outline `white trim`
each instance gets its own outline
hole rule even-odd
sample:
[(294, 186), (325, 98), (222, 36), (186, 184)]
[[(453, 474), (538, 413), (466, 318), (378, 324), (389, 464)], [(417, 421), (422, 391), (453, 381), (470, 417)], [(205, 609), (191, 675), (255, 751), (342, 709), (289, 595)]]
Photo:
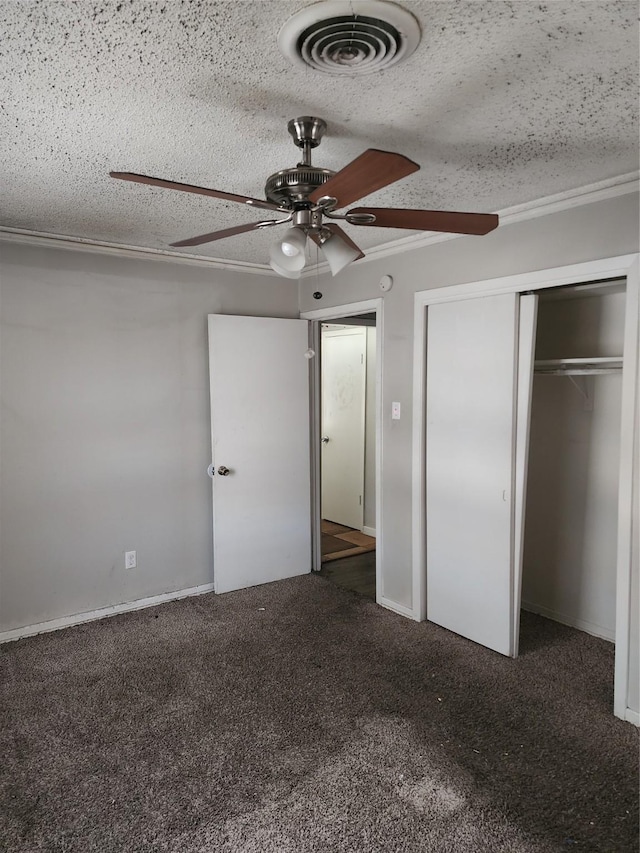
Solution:
[(624, 719), (629, 722), (638, 727), (640, 727), (640, 712), (627, 708), (625, 712)]
[(2, 632), (0, 632), (0, 644), (43, 633), (50, 632), (132, 611), (148, 608), (171, 601), (213, 592), (213, 584), (210, 583), (194, 587), (166, 593), (102, 608)]
[(308, 322), (310, 347), (314, 352), (314, 356), (310, 361), (309, 381), (310, 431), (311, 498), (310, 505), (310, 522), (312, 547), (311, 554), (311, 572), (319, 572), (322, 567), (322, 531), (317, 519), (318, 510), (321, 506), (321, 402), (318, 390), (321, 386), (321, 361), (320, 357), (322, 332), (320, 323)]
[(626, 255), (574, 264), (552, 269), (545, 269), (475, 282), (469, 282), (416, 292), (414, 299), (414, 306), (426, 306), (433, 303), (455, 301), (459, 299), (481, 297), (505, 293), (547, 289), (566, 285), (598, 280), (602, 278), (626, 278), (636, 259), (638, 254)]
[(618, 520), (616, 598), (616, 643), (614, 689), (614, 714), (624, 718), (628, 702), (629, 684), (632, 562), (633, 552), (633, 523), (634, 488), (633, 475), (640, 461), (634, 457), (638, 452), (635, 435), (640, 426), (637, 413), (640, 395), (638, 384), (640, 349), (639, 345), (640, 303), (640, 256), (636, 256), (627, 273), (627, 284), (625, 302), (625, 323), (623, 353), (622, 392), (620, 446), (620, 468), (618, 498)]
[(618, 553), (617, 557), (614, 715), (625, 719), (628, 710), (629, 672), (631, 557), (633, 509), (633, 488), (632, 473), (638, 464), (637, 449), (634, 440), (634, 420), (640, 394), (638, 387), (639, 329), (640, 275), (638, 254), (629, 254), (555, 268), (417, 292), (414, 297), (414, 351), (413, 366), (414, 380), (412, 540), (413, 544), (412, 566), (414, 598), (414, 608), (421, 608), (426, 582), (426, 572), (424, 552), (424, 471), (426, 452), (424, 436), (426, 309), (429, 304), (467, 298), (478, 298), (494, 294), (546, 289), (558, 286), (611, 278), (626, 278), (626, 307), (622, 421), (618, 516)]
[[(376, 560), (376, 603), (389, 607), (382, 595), (384, 551), (382, 547), (383, 535), (383, 510), (382, 499), (383, 433), (382, 429), (383, 395), (384, 299), (378, 298), (300, 313), (301, 318), (312, 322), (313, 340), (317, 345), (320, 335), (319, 325), (323, 321), (372, 312), (376, 312), (376, 414), (375, 418), (376, 448), (375, 466), (376, 470), (375, 498), (376, 504), (376, 531), (381, 531), (377, 537)], [(313, 520), (314, 539), (318, 544), (320, 540), (320, 528), (319, 453), (315, 452), (313, 460), (315, 485), (312, 496), (314, 507), (312, 516)], [(319, 418), (320, 374), (319, 366), (313, 377), (311, 413), (317, 423)], [(320, 571), (319, 544), (314, 549), (314, 557), (313, 570)], [(400, 605), (394, 605), (391, 609), (402, 607), (396, 611), (413, 618), (413, 613)]]
[(299, 313), (302, 319), (313, 321), (321, 321), (335, 319), (372, 312), (382, 308), (383, 302), (382, 297), (330, 307), (315, 309)]
[(374, 538), (376, 537), (376, 528), (373, 527), (363, 526), (362, 531), (364, 534), (370, 536)]
[(557, 193), (503, 209), (500, 214), (512, 221), (518, 221), (573, 208), (599, 201), (613, 198), (636, 192), (640, 189), (640, 169), (634, 171), (598, 181), (591, 184)]
[(346, 337), (354, 335), (366, 337), (366, 333), (367, 327), (363, 325), (353, 326), (348, 326), (345, 324), (340, 324), (335, 326), (335, 328), (327, 328), (323, 329), (323, 337)]
[(415, 621), (419, 621), (414, 610), (384, 597), (382, 596), (377, 596), (377, 604), (397, 614)]
[(512, 606), (511, 611), (512, 633), (511, 638), (512, 656), (517, 658), (519, 651), (520, 617), (524, 548), (525, 513), (528, 467), (532, 399), (538, 304), (538, 294), (520, 296), (518, 308), (518, 323), (517, 366), (515, 378), (516, 396), (516, 426), (514, 456), (515, 487), (513, 543), (513, 562), (511, 598)]
[(383, 414), (384, 410), (383, 395), (384, 343), (384, 301), (381, 297), (372, 301), (376, 302), (376, 376), (375, 383), (376, 405), (375, 439), (376, 443), (375, 458), (375, 518), (377, 535), (376, 540), (376, 597), (378, 604), (383, 602), (383, 586), (385, 558), (385, 553), (383, 549), (383, 492), (382, 488), (383, 478)]
[(552, 609), (522, 600), (521, 606), (525, 611), (533, 613), (552, 620), (567, 626), (576, 628), (591, 635), (611, 642), (615, 642), (615, 631), (596, 624), (586, 620), (565, 615)]
[[(501, 227), (519, 222), (636, 192), (640, 189), (640, 172), (635, 171), (579, 188), (552, 195), (497, 211)], [(428, 232), (419, 234), (413, 234), (366, 250), (366, 255), (358, 263), (381, 259), (389, 256), (466, 236), (457, 234)], [(303, 270), (301, 279), (329, 271), (327, 262)]]
[(0, 241), (10, 241), (16, 243), (34, 245), (46, 248), (60, 248), (73, 251), (82, 251), (138, 260), (147, 259), (229, 270), (240, 272), (273, 276), (277, 276), (270, 266), (240, 261), (233, 261), (173, 251), (133, 246), (129, 245), (40, 232), (23, 229), (16, 229), (0, 226)]
[(414, 312), (413, 396), (412, 441), (412, 572), (412, 605), (417, 621), (425, 621), (427, 612), (426, 539), (426, 361), (427, 335), (427, 312), (424, 305), (419, 306), (416, 293)]
[[(0, 240), (10, 240), (14, 242), (114, 255), (122, 257), (154, 259), (271, 276), (277, 275), (268, 264), (261, 264), (212, 258), (206, 256), (130, 245), (25, 229), (0, 226)], [(604, 200), (621, 196), (638, 191), (640, 173), (636, 171), (497, 211), (502, 226)], [(375, 260), (452, 239), (458, 239), (466, 235), (427, 232), (419, 234), (413, 234), (369, 249), (359, 263)], [(329, 271), (328, 263), (324, 262), (303, 269), (301, 280)]]

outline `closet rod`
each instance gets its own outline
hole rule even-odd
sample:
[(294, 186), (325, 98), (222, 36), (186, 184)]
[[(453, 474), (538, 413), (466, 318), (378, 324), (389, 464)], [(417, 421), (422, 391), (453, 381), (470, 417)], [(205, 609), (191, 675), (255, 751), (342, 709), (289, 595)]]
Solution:
[(622, 369), (622, 357), (596, 357), (594, 358), (580, 358), (536, 360), (534, 364), (534, 372), (539, 374), (556, 375), (599, 375), (620, 373)]
[(557, 375), (561, 376), (582, 375), (595, 375), (620, 374), (623, 368), (621, 367), (599, 368), (541, 368), (535, 368), (534, 373), (542, 375)]

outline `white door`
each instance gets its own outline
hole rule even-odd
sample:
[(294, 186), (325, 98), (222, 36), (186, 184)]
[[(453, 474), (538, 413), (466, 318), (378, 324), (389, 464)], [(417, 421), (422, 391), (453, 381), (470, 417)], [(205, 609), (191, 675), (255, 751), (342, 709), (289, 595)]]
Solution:
[[(521, 532), (515, 529), (522, 521), (524, 477), (516, 475), (516, 438), (518, 431), (518, 398), (517, 383), (519, 343), (532, 354), (531, 328), (519, 334), (519, 295), (509, 294), (430, 305), (427, 316), (426, 477), (427, 618), (459, 634), (508, 656), (518, 654), (515, 642), (521, 558), (516, 559), (516, 549), (520, 550)], [(520, 417), (529, 419), (524, 407)]]
[(308, 345), (307, 322), (302, 320), (221, 315), (209, 315), (209, 339), (213, 477), (214, 589), (220, 593), (308, 573), (311, 566), (309, 413), (309, 363), (305, 356)]
[(322, 518), (362, 531), (363, 521), (365, 447), (366, 357), (366, 327), (351, 328), (322, 331), (322, 458), (321, 462)]

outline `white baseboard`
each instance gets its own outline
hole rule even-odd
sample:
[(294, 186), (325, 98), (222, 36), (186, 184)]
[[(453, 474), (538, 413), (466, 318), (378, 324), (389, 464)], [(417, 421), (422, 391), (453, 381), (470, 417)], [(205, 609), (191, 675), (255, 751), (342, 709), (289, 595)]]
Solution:
[(376, 536), (376, 529), (371, 527), (364, 526), (362, 530), (363, 533), (367, 535), (375, 538)]
[(553, 620), (585, 632), (591, 635), (607, 640), (611, 642), (615, 642), (615, 631), (603, 627), (582, 619), (566, 616), (551, 609), (522, 600), (521, 607), (526, 611), (531, 612)]
[(415, 621), (419, 621), (413, 610), (381, 596), (376, 599), (377, 604), (398, 614)]
[(627, 708), (625, 711), (624, 719), (638, 727), (640, 727), (640, 712)]
[(203, 585), (171, 592), (123, 603), (27, 626), (7, 631), (0, 632), (0, 644), (31, 636), (113, 616), (121, 613), (148, 608), (162, 603), (212, 592), (215, 586), (211, 583)]

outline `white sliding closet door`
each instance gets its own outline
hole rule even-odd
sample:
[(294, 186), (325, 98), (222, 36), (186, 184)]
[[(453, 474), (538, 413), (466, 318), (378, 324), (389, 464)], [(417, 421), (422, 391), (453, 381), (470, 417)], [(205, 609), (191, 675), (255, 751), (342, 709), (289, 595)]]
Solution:
[[(520, 335), (518, 294), (508, 294), (429, 305), (427, 319), (426, 475), (427, 619), (503, 654), (513, 656), (517, 653), (516, 627), (519, 604), (521, 532), (515, 527), (522, 524), (524, 500), (524, 475), (516, 476), (516, 444), (518, 413), (522, 424), (528, 423), (528, 404), (518, 399), (517, 382), (519, 354), (529, 352), (529, 374), (525, 380), (530, 383), (535, 312), (529, 311), (529, 320)], [(520, 361), (520, 371), (527, 366)]]

